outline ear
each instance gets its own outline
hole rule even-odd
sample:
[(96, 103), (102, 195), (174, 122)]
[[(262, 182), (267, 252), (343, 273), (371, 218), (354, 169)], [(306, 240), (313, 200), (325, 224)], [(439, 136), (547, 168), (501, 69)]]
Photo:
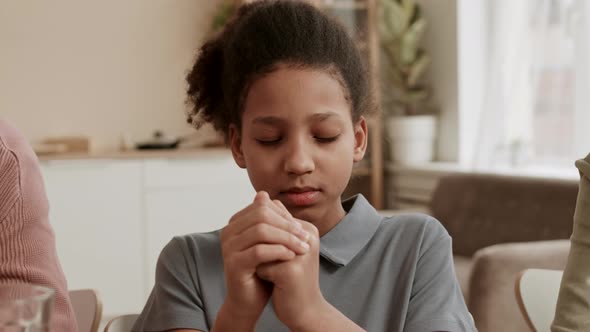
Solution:
[(240, 168), (246, 168), (246, 165), (241, 145), (241, 135), (236, 125), (232, 123), (229, 128), (229, 140), (230, 146), (234, 160)]
[(367, 121), (362, 115), (354, 126), (354, 135), (355, 143), (353, 157), (354, 162), (358, 162), (362, 160), (365, 154), (367, 146), (368, 138), (368, 132)]

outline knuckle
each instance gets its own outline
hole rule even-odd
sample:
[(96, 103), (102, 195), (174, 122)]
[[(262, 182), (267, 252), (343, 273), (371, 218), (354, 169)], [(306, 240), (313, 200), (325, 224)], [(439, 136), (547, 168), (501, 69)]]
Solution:
[(282, 245), (279, 245), (277, 249), (278, 253), (283, 254), (281, 255), (289, 254), (291, 251), (286, 247)]
[(282, 210), (284, 207), (284, 206), (280, 200), (276, 199), (274, 200), (273, 201), (274, 205)]
[(304, 229), (305, 230), (313, 236), (319, 236), (319, 232), (317, 227), (313, 224), (309, 222), (303, 222), (301, 223)]
[(263, 247), (259, 245), (258, 245), (254, 247), (253, 250), (252, 254), (254, 259), (258, 261), (259, 260), (261, 260), (264, 256), (265, 252)]
[(253, 208), (254, 209), (260, 208), (264, 203), (264, 201), (260, 199), (258, 199), (254, 201), (249, 205), (249, 208)]
[(268, 194), (269, 193), (263, 192), (260, 196), (260, 200), (259, 198), (258, 203), (262, 205), (266, 205), (270, 202), (271, 202), (270, 198)]
[(255, 226), (254, 227), (254, 232), (256, 236), (262, 238), (266, 238), (268, 234), (268, 225), (267, 225), (263, 223), (260, 223)]
[(296, 253), (292, 250), (284, 246), (281, 246), (281, 252), (282, 256), (289, 259), (295, 257), (296, 255)]
[(272, 218), (272, 213), (271, 209), (267, 206), (265, 206), (260, 210), (259, 215), (261, 220), (267, 222), (271, 220)]
[(295, 246), (298, 245), (301, 240), (294, 235), (289, 233), (286, 233), (285, 231), (284, 235), (286, 238), (286, 242)]
[(286, 266), (285, 267), (285, 273), (289, 274), (290, 275), (297, 275), (301, 274), (301, 269), (299, 265), (295, 264), (290, 264)]
[(308, 231), (313, 235), (316, 237), (320, 236), (319, 235), (319, 231), (318, 228), (314, 225), (310, 223), (306, 223), (309, 225)]

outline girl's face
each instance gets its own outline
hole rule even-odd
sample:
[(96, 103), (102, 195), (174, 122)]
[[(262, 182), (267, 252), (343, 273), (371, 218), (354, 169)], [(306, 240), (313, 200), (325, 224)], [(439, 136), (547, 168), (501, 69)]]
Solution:
[(346, 99), (342, 84), (325, 70), (301, 69), (281, 66), (274, 71), (255, 81), (249, 90), (245, 100), (241, 132), (234, 126), (230, 128), (230, 144), (236, 163), (247, 170), (255, 191), (267, 191), (272, 199), (279, 199), (295, 217), (314, 223), (322, 235), (333, 227), (345, 214), (340, 202), (340, 197), (350, 179), (353, 163), (361, 160), (365, 153), (367, 141), (367, 126), (364, 117), (353, 125), (350, 104)]

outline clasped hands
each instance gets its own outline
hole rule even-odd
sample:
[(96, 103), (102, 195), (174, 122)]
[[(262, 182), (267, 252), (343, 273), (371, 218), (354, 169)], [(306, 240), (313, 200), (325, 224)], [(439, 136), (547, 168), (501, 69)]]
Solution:
[(229, 223), (221, 232), (221, 243), (227, 292), (223, 306), (237, 324), (255, 325), (270, 298), (277, 316), (290, 330), (306, 330), (306, 326), (313, 323), (323, 310), (328, 310), (329, 305), (322, 296), (319, 285), (319, 237), (317, 228), (311, 223), (294, 218), (279, 200), (271, 200), (267, 192), (259, 192), (252, 203), (232, 217)]

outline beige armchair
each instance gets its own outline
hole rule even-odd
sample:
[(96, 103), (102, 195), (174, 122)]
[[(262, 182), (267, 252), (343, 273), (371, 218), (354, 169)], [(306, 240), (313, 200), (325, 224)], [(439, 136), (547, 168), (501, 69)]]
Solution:
[(529, 331), (528, 327), (520, 311), (514, 295), (514, 284), (519, 272), (527, 268), (563, 269), (566, 263), (578, 188), (578, 181), (572, 181), (476, 174), (455, 174), (441, 179), (433, 195), (430, 206), (430, 213), (444, 225), (452, 237), (456, 272), (469, 308), (480, 332), (494, 332)]

